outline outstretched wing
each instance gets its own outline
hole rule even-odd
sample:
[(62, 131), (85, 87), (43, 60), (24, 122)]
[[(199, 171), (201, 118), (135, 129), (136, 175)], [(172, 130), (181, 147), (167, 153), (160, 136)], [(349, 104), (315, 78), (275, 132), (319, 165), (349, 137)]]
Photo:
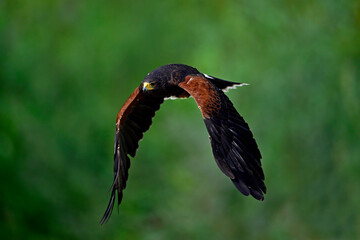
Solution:
[(130, 166), (130, 161), (128, 155), (134, 157), (138, 147), (138, 143), (143, 136), (143, 133), (149, 129), (156, 111), (159, 109), (164, 100), (163, 98), (158, 98), (142, 92), (139, 86), (131, 95), (120, 110), (117, 116), (114, 149), (114, 177), (111, 192), (111, 197), (105, 213), (100, 222), (102, 224), (108, 221), (114, 206), (116, 191), (118, 196), (118, 206), (121, 202), (123, 194), (122, 191), (125, 189), (128, 176), (128, 170)]
[(231, 102), (222, 91), (207, 79), (199, 75), (188, 75), (185, 80), (178, 85), (189, 93), (195, 100), (202, 114), (209, 134), (214, 157), (217, 164), (224, 174), (228, 176), (241, 193), (247, 196), (250, 194), (255, 198), (259, 200), (263, 200), (266, 189), (264, 182), (264, 174), (260, 163), (261, 155), (259, 150), (248, 125), (238, 113)]

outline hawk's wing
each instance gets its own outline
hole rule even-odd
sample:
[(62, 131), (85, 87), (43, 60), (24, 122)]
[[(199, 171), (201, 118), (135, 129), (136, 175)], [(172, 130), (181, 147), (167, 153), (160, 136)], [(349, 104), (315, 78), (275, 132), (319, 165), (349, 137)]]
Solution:
[(260, 161), (261, 155), (259, 150), (248, 125), (238, 113), (231, 102), (221, 90), (203, 76), (197, 75), (191, 75), (186, 77), (184, 82), (179, 83), (179, 86), (189, 93), (195, 100), (202, 114), (209, 134), (214, 157), (217, 164), (224, 174), (229, 177), (241, 193), (245, 195), (250, 195), (259, 200), (263, 200), (263, 196), (266, 192), (266, 188), (264, 184), (264, 176)]
[(110, 201), (105, 213), (100, 222), (102, 224), (108, 220), (112, 212), (114, 206), (116, 191), (118, 196), (118, 204), (120, 204), (122, 199), (122, 191), (125, 189), (128, 176), (128, 170), (130, 166), (130, 161), (128, 155), (134, 157), (138, 147), (138, 143), (143, 136), (143, 133), (149, 129), (156, 111), (159, 109), (164, 100), (163, 98), (158, 98), (142, 92), (138, 86), (134, 91), (120, 110), (117, 116), (114, 149), (114, 176)]

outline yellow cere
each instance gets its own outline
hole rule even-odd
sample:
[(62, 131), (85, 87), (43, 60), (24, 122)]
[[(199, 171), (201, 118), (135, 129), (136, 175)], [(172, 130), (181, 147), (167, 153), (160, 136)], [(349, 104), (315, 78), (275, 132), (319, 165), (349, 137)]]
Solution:
[(152, 84), (148, 82), (144, 82), (143, 87), (144, 88), (147, 90), (153, 90), (154, 88), (153, 84)]

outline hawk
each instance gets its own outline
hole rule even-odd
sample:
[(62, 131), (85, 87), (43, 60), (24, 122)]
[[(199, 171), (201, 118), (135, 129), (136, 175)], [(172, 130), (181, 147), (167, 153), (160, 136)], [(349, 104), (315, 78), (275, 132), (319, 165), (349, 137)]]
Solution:
[(233, 183), (240, 192), (246, 196), (250, 195), (259, 200), (263, 200), (266, 189), (264, 182), (264, 175), (261, 164), (261, 154), (251, 131), (248, 125), (235, 109), (232, 103), (223, 91), (247, 84), (227, 81), (201, 73), (195, 68), (181, 64), (169, 64), (158, 68), (148, 74), (139, 86), (134, 91), (121, 108), (117, 115), (114, 149), (114, 174), (110, 200), (104, 215), (99, 223), (103, 224), (109, 220), (113, 209), (116, 195), (118, 196), (118, 206), (121, 202), (128, 177), (130, 162), (129, 156), (135, 157), (139, 142), (152, 123), (152, 119), (165, 99), (172, 99), (193, 97), (201, 112), (209, 136), (214, 158), (219, 168)]

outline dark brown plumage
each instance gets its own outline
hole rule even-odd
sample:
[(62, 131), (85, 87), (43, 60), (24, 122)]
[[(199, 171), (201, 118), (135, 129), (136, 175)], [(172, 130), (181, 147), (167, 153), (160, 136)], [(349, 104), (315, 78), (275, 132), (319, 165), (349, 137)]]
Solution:
[(105, 213), (100, 224), (107, 222), (114, 207), (116, 192), (118, 196), (118, 205), (122, 199), (122, 192), (125, 188), (130, 164), (129, 156), (135, 157), (139, 140), (143, 137), (143, 133), (149, 129), (155, 113), (166, 98), (185, 98), (192, 96), (195, 100), (202, 114), (209, 135), (215, 161), (223, 173), (230, 178), (239, 191), (245, 195), (250, 195), (259, 200), (263, 200), (266, 189), (264, 182), (264, 174), (261, 167), (261, 155), (248, 125), (235, 109), (233, 105), (223, 92), (227, 88), (244, 85), (223, 80), (200, 73), (197, 69), (181, 64), (170, 64), (161, 67), (148, 74), (140, 85), (131, 95), (120, 110), (117, 116), (114, 149), (114, 176), (111, 197)]

